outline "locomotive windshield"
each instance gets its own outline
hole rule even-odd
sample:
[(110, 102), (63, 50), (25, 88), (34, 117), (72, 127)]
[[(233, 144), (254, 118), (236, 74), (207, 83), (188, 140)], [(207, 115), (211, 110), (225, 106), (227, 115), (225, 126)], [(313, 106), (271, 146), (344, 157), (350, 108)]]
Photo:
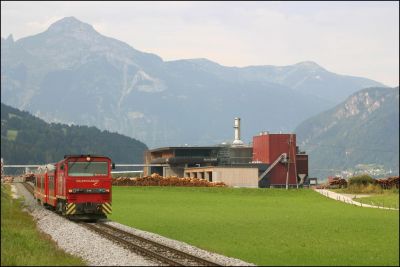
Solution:
[(68, 162), (68, 176), (108, 176), (108, 162), (96, 162), (91, 161), (87, 162)]

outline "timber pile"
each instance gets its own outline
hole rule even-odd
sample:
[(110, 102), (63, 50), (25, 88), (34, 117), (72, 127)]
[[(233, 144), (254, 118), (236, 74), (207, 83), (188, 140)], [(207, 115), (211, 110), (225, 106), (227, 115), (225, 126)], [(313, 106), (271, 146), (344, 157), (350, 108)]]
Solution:
[(2, 182), (7, 183), (12, 183), (14, 178), (12, 177), (14, 176), (5, 176), (2, 178)]
[(328, 183), (329, 187), (333, 188), (338, 187), (340, 188), (347, 187), (347, 183), (346, 179), (344, 179), (339, 177), (335, 177), (333, 178), (328, 180)]
[(390, 189), (394, 187), (397, 188), (399, 188), (399, 183), (400, 179), (399, 176), (392, 176), (394, 177), (390, 177), (383, 179), (377, 179), (376, 182), (378, 184), (384, 189)]
[(194, 187), (224, 187), (227, 185), (222, 182), (210, 182), (204, 179), (194, 178), (179, 178), (175, 176), (169, 177), (163, 177), (157, 174), (153, 174), (149, 176), (137, 178), (132, 178), (122, 177), (114, 179), (113, 180), (112, 184), (118, 186), (173, 186)]

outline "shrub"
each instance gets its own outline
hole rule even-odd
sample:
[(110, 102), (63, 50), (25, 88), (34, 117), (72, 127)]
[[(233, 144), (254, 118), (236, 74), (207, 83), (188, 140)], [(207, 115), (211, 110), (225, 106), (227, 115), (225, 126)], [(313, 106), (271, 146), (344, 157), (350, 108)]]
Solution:
[(370, 194), (372, 193), (377, 194), (381, 194), (383, 193), (383, 189), (378, 185), (374, 184), (369, 184), (366, 186), (362, 186), (361, 189), (361, 193), (365, 193)]
[(392, 188), (391, 191), (392, 193), (396, 193), (399, 194), (399, 189), (397, 188)]
[(374, 179), (368, 175), (358, 175), (360, 176), (356, 176), (349, 178), (349, 185), (362, 185), (367, 186), (365, 185), (375, 184), (375, 179)]

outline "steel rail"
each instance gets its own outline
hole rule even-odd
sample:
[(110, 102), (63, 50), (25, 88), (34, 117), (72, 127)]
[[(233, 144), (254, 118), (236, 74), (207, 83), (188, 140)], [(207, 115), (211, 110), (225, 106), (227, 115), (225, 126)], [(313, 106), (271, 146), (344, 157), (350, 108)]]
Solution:
[(159, 243), (149, 239), (133, 234), (112, 226), (111, 225), (102, 223), (102, 225), (108, 228), (118, 232), (125, 235), (125, 234), (129, 234), (130, 236), (140, 240), (144, 242), (146, 242), (161, 248), (172, 251), (175, 254), (181, 255), (183, 257), (199, 263), (203, 263), (202, 267), (203, 266), (221, 266), (213, 262), (209, 261), (190, 254)]
[(140, 245), (136, 244), (114, 234), (108, 232), (103, 229), (97, 227), (93, 224), (87, 223), (81, 223), (84, 227), (101, 235), (105, 237), (110, 240), (115, 241), (121, 244), (126, 248), (131, 250), (132, 251), (157, 260), (168, 264), (172, 266), (185, 266), (177, 262), (176, 262), (164, 256), (140, 246)]
[[(96, 226), (92, 224), (85, 224), (86, 228), (89, 225), (89, 227), (98, 233), (103, 234), (128, 246), (134, 248), (133, 251), (137, 252), (137, 250), (156, 259), (173, 266), (221, 266), (215, 263), (167, 246), (146, 238), (139, 236), (104, 223), (97, 223)], [(134, 243), (139, 241), (141, 244), (139, 245)], [(129, 239), (133, 241), (125, 240)]]
[(22, 183), (25, 188), (33, 195), (34, 195), (34, 187), (30, 184), (28, 182), (24, 182)]

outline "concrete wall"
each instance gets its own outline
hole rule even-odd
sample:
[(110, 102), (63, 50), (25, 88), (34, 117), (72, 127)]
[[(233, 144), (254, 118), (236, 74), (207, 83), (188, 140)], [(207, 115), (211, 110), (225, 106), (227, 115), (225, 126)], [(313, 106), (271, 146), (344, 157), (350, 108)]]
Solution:
[(211, 167), (209, 168), (185, 168), (185, 177), (198, 178), (205, 179), (209, 181), (216, 182), (223, 182), (227, 185), (233, 187), (247, 187), (258, 188), (258, 168), (239, 168), (217, 167)]
[(172, 176), (183, 177), (184, 177), (184, 167), (175, 167), (169, 166), (171, 167), (164, 167), (164, 177)]

